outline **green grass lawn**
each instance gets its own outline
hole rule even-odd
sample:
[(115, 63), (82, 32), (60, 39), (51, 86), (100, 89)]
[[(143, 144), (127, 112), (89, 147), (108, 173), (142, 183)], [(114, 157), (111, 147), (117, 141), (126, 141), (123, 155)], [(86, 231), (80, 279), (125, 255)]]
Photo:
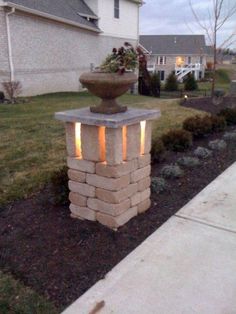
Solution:
[[(24, 104), (6, 105), (0, 105), (0, 117), (1, 121), (0, 128), (0, 204), (4, 203), (25, 197), (38, 190), (49, 180), (51, 173), (64, 165), (66, 156), (65, 145), (65, 136), (63, 124), (54, 119), (54, 113), (58, 111), (67, 110), (97, 104), (99, 100), (87, 93), (60, 93), (29, 98), (29, 102)], [(195, 113), (193, 110), (185, 108), (179, 106), (178, 102), (174, 100), (163, 100), (141, 96), (124, 95), (121, 99), (121, 102), (135, 107), (146, 108), (160, 108), (162, 112), (162, 118), (155, 124), (154, 137), (159, 135), (169, 129), (175, 127), (180, 127), (183, 120), (187, 117)]]
[(10, 275), (6, 275), (0, 272), (0, 313), (3, 314), (55, 314), (59, 312), (53, 307), (50, 303), (46, 301), (37, 294), (30, 289), (22, 286), (19, 282), (13, 279)]

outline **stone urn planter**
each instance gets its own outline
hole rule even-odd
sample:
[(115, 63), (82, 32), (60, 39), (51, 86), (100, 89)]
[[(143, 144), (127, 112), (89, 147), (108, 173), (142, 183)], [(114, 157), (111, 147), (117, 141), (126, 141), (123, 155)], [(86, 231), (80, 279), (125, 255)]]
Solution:
[(116, 100), (117, 97), (119, 97), (128, 91), (128, 90), (133, 84), (137, 82), (137, 76), (132, 72), (126, 72), (122, 75), (118, 73), (96, 72), (83, 73), (80, 78), (80, 82), (93, 94), (98, 97), (102, 99), (101, 103), (97, 106), (90, 107), (91, 112), (105, 114), (112, 114), (124, 112), (128, 109), (126, 106), (119, 105)]

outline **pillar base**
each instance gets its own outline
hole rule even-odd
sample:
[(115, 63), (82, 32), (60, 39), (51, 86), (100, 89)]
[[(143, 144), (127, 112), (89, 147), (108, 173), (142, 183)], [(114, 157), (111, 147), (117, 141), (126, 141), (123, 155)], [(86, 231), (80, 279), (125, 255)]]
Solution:
[(55, 118), (66, 122), (68, 159), (67, 159), (70, 195), (70, 208), (72, 217), (84, 220), (96, 221), (114, 230), (122, 226), (135, 216), (146, 211), (150, 206), (150, 185), (151, 181), (150, 176), (151, 168), (150, 164), (151, 160), (150, 152), (151, 146), (151, 120), (159, 117), (161, 113), (157, 110), (147, 110), (129, 109), (125, 112), (113, 115), (106, 115), (91, 113), (88, 107), (83, 109), (57, 113)]

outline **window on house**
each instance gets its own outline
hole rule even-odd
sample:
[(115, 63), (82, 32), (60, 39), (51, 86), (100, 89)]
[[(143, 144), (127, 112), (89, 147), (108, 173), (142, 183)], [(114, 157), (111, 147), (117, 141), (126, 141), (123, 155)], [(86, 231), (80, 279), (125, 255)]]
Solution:
[(165, 71), (161, 71), (159, 72), (160, 74), (160, 80), (163, 81), (165, 80)]
[(188, 64), (191, 64), (191, 57), (189, 55), (188, 60)]
[(120, 0), (114, 0), (114, 17), (118, 19), (119, 19), (120, 15)]
[(200, 56), (200, 64), (203, 64), (203, 58), (204, 57)]
[(165, 65), (166, 63), (166, 56), (159, 56), (157, 62), (158, 60), (158, 65)]

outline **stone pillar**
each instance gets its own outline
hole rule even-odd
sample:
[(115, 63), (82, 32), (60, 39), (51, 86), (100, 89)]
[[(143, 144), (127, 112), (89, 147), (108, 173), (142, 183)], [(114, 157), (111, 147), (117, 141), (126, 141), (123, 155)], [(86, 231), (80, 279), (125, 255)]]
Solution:
[(137, 214), (145, 212), (150, 206), (150, 178), (151, 166), (150, 168), (151, 130), (152, 120), (160, 116), (159, 110), (146, 110), (130, 109), (125, 113), (105, 116), (105, 115), (91, 113), (88, 108), (83, 109), (57, 113), (55, 118), (66, 122), (66, 131), (67, 149), (68, 155), (67, 159), (70, 195), (69, 194), (71, 217), (76, 218), (97, 221), (115, 230), (126, 223)]

